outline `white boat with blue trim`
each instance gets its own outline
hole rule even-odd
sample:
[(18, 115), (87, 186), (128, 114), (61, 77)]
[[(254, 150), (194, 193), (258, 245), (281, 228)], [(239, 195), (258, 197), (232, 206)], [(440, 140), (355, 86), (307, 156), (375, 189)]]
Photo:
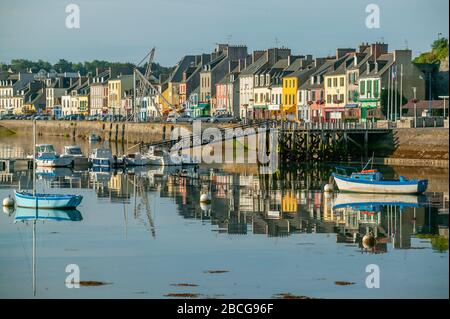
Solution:
[(83, 197), (81, 195), (59, 194), (35, 194), (23, 191), (14, 190), (16, 201), (18, 207), (32, 208), (47, 209), (75, 209), (81, 202)]
[(73, 162), (73, 158), (69, 156), (61, 155), (56, 152), (52, 144), (36, 144), (36, 153), (35, 158), (36, 166), (41, 167), (67, 167), (71, 166)]
[(408, 194), (419, 194), (426, 191), (428, 184), (428, 180), (424, 179), (422, 180), (412, 179), (408, 179), (402, 176), (400, 176), (398, 180), (388, 180), (384, 179), (382, 173), (375, 169), (368, 170), (363, 170), (358, 172), (354, 172), (350, 175), (339, 173), (333, 173), (332, 175), (336, 183), (339, 190), (345, 192), (374, 193)]

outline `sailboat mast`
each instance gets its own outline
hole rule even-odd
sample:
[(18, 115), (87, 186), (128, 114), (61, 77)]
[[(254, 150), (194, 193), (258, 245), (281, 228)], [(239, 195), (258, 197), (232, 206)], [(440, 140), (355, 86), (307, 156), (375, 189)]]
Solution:
[(33, 196), (37, 195), (36, 194), (36, 169), (35, 167), (36, 163), (35, 159), (36, 155), (36, 121), (34, 118), (33, 123), (33, 144), (32, 148), (33, 160)]
[(33, 264), (32, 265), (32, 273), (33, 291), (33, 296), (36, 296), (36, 218), (33, 222), (33, 243), (32, 260)]

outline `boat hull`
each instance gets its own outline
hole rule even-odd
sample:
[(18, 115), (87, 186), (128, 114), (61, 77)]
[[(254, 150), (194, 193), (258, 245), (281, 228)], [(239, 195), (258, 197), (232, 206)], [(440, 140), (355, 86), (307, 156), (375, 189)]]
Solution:
[(372, 193), (380, 193), (403, 194), (417, 194), (422, 193), (426, 190), (427, 186), (427, 180), (418, 180), (396, 181), (389, 181), (385, 180), (379, 181), (365, 181), (363, 180), (357, 181), (348, 177), (339, 175), (337, 174), (333, 174), (334, 179), (340, 191), (347, 192)]
[(78, 195), (67, 195), (45, 194), (36, 194), (36, 197), (32, 194), (24, 192), (19, 192), (15, 190), (14, 192), (16, 201), (18, 207), (32, 208), (47, 209), (75, 209), (81, 202), (83, 197)]
[(45, 158), (41, 158), (37, 157), (35, 161), (36, 161), (36, 166), (41, 167), (68, 167), (72, 165), (73, 161), (73, 159), (69, 157), (65, 157)]

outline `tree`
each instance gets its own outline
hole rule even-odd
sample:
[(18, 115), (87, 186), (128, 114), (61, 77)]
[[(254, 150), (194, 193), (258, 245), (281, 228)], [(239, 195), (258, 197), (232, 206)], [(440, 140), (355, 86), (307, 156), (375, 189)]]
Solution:
[(412, 61), (415, 63), (421, 64), (424, 63), (438, 63), (445, 59), (449, 55), (448, 46), (448, 39), (446, 38), (441, 38), (439, 39), (434, 41), (431, 46), (432, 50), (430, 52), (426, 52), (421, 54)]
[(72, 72), (74, 71), (72, 67), (72, 63), (64, 59), (60, 59), (56, 64), (54, 64), (53, 68), (58, 72)]

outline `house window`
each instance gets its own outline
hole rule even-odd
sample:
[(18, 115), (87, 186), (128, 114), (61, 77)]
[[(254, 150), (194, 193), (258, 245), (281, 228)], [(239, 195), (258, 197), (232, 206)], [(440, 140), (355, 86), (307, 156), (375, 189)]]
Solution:
[(255, 102), (258, 102), (258, 95), (259, 94), (255, 93)]
[(374, 83), (374, 97), (377, 98), (379, 97), (379, 80), (375, 80)]
[(316, 100), (316, 91), (312, 91), (311, 94), (311, 100), (314, 101)]
[(327, 103), (330, 104), (331, 102), (331, 95), (327, 95)]
[(258, 83), (258, 77), (256, 74), (255, 79), (255, 86), (256, 86), (260, 85)]
[(361, 95), (365, 95), (365, 87), (366, 81), (361, 81), (360, 84), (360, 91)]
[(367, 93), (368, 97), (372, 97), (372, 81), (370, 80), (368, 81), (367, 82)]
[(337, 87), (337, 78), (333, 78), (333, 87)]
[(263, 86), (264, 86), (264, 75), (261, 74), (260, 77), (260, 85)]
[(344, 102), (344, 94), (340, 94), (339, 102), (340, 100), (340, 102)]
[(328, 77), (327, 82), (328, 87), (332, 87), (332, 81), (330, 77), (329, 79)]
[(344, 77), (341, 77), (340, 80), (340, 85), (341, 87), (344, 86)]

